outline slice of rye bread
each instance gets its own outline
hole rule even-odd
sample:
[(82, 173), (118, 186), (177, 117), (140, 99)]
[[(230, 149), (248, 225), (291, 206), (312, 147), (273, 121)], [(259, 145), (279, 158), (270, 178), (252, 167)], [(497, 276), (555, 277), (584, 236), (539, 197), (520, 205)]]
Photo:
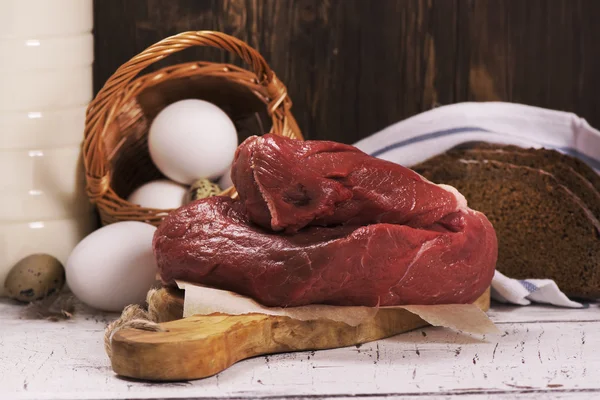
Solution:
[(512, 278), (552, 278), (568, 296), (588, 298), (600, 298), (600, 223), (580, 199), (548, 173), (538, 169), (495, 161), (458, 160), (446, 154), (442, 154), (424, 165), (414, 167), (426, 178), (434, 182), (452, 185), (465, 196), (470, 207), (484, 213), (492, 223), (497, 233), (499, 248), (497, 269)]
[(600, 176), (587, 164), (578, 158), (564, 154), (552, 149), (542, 148), (524, 148), (514, 145), (508, 145), (485, 142), (470, 142), (457, 146), (457, 149), (463, 148), (512, 151), (522, 153), (534, 154), (541, 159), (545, 159), (548, 164), (564, 164), (570, 167), (590, 182), (599, 193), (600, 191)]
[(478, 160), (494, 160), (543, 170), (553, 175), (559, 183), (565, 186), (581, 199), (593, 213), (596, 218), (600, 220), (600, 194), (586, 178), (577, 172), (570, 166), (565, 163), (559, 162), (550, 162), (548, 158), (538, 151), (531, 151), (525, 152), (502, 149), (492, 149), (472, 148), (470, 149), (455, 149), (448, 152), (447, 154), (455, 158), (462, 158)]

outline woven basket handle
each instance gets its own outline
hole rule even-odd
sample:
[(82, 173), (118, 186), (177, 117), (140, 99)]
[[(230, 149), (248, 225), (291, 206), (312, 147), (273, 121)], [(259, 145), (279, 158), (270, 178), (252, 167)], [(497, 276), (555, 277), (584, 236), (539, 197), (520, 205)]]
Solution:
[(108, 190), (109, 182), (105, 162), (104, 147), (102, 141), (106, 130), (115, 117), (117, 107), (127, 100), (119, 92), (130, 84), (139, 73), (152, 64), (161, 60), (172, 54), (194, 46), (207, 46), (225, 50), (237, 55), (251, 66), (260, 83), (266, 87), (269, 98), (268, 110), (269, 114), (273, 114), (277, 108), (283, 105), (289, 107), (289, 102), (285, 102), (287, 95), (287, 89), (277, 78), (264, 59), (256, 50), (241, 40), (220, 32), (208, 31), (191, 31), (181, 33), (164, 39), (149, 47), (118, 68), (113, 75), (109, 78), (88, 107), (86, 118), (85, 135), (83, 150), (88, 182), (88, 194), (91, 199), (98, 199)]

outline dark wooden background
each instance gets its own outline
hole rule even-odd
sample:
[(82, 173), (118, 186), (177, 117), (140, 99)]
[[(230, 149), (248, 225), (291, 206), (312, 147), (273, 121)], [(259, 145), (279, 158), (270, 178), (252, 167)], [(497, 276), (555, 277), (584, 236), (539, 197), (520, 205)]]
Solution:
[[(260, 51), (286, 86), (294, 103), (293, 111), (306, 137), (336, 140), (351, 143), (390, 124), (438, 105), (466, 101), (510, 101), (575, 112), (600, 128), (600, 103), (597, 99), (600, 81), (600, 0), (95, 0), (95, 86), (97, 91), (118, 66), (148, 46), (168, 36), (187, 30), (219, 30), (244, 40)], [(176, 62), (199, 60), (238, 62), (230, 56), (219, 52), (193, 49), (173, 56), (160, 66)]]

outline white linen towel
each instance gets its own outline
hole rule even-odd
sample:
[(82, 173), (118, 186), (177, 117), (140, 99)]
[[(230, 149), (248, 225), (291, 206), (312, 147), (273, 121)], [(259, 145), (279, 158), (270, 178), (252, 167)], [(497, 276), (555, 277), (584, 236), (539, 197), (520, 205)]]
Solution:
[[(478, 103), (468, 102), (439, 107), (394, 124), (356, 143), (355, 146), (371, 155), (404, 165), (408, 167), (435, 155), (443, 152), (458, 144), (469, 141), (484, 141), (517, 145), (525, 147), (541, 147), (550, 148), (579, 158), (584, 161), (598, 172), (600, 168), (600, 132), (592, 127), (583, 119), (574, 114), (570, 113), (511, 103), (496, 102)], [(533, 302), (565, 307), (578, 308), (585, 307), (584, 304), (571, 300), (561, 292), (555, 282), (549, 279), (536, 279), (518, 280), (507, 277), (497, 271), (492, 282), (492, 297), (497, 301), (519, 305), (527, 305)]]

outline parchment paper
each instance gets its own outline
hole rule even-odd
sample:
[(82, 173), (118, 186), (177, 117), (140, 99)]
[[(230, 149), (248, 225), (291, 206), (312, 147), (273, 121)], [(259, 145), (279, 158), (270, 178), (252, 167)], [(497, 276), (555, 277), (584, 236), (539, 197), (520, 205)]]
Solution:
[(185, 290), (184, 311), (184, 317), (195, 315), (208, 315), (214, 313), (222, 313), (232, 315), (240, 315), (255, 313), (270, 315), (285, 316), (301, 321), (325, 319), (346, 323), (351, 326), (356, 326), (375, 316), (380, 309), (387, 308), (393, 308), (404, 309), (418, 316), (433, 326), (445, 327), (468, 333), (481, 334), (495, 334), (500, 332), (486, 314), (476, 306), (471, 304), (429, 305), (423, 305), (388, 307), (339, 306), (319, 305), (314, 305), (284, 308), (266, 307), (247, 297), (231, 292), (178, 281), (179, 288)]

